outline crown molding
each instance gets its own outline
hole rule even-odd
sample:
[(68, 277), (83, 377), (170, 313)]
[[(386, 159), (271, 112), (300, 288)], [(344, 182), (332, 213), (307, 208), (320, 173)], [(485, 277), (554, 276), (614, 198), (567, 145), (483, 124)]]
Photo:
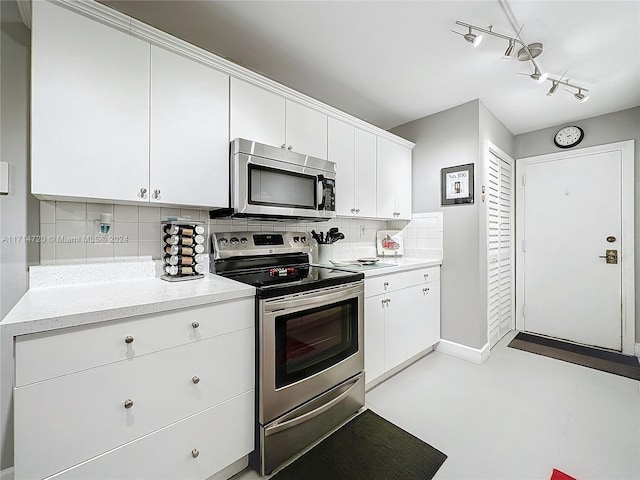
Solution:
[(330, 116), (409, 148), (413, 148), (415, 144), (407, 140), (303, 94), (248, 69), (178, 38), (93, 0), (48, 0), (53, 3), (148, 42), (152, 44), (175, 52), (210, 66), (233, 77), (243, 80)]

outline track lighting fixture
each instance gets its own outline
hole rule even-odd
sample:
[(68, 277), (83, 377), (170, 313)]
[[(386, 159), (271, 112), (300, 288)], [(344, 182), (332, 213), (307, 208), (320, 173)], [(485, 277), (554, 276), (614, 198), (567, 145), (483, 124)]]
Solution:
[(547, 80), (551, 81), (552, 85), (547, 94), (549, 96), (553, 95), (557, 90), (559, 85), (563, 85), (578, 90), (577, 93), (570, 90), (566, 90), (573, 93), (574, 97), (584, 103), (590, 97), (582, 92), (588, 92), (588, 89), (572, 84), (567, 81), (563, 81), (564, 75), (558, 79), (549, 77), (547, 73), (541, 71), (535, 59), (543, 52), (543, 44), (538, 42), (529, 44), (528, 45), (519, 39), (521, 27), (516, 37), (512, 37), (498, 33), (493, 31), (491, 26), (486, 29), (462, 22), (456, 20), (455, 24), (468, 28), (468, 33), (461, 33), (454, 30), (451, 31), (464, 37), (466, 41), (476, 46), (480, 44), (483, 36), (478, 33), (483, 33), (510, 41), (502, 59), (507, 60), (511, 59), (516, 43), (522, 47), (517, 54), (519, 61), (530, 61), (534, 68), (534, 74), (524, 74), (535, 80), (539, 83), (543, 83)]

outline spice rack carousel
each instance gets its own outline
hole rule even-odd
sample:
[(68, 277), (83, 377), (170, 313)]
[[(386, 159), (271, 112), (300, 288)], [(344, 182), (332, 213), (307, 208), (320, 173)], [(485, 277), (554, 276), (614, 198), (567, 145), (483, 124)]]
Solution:
[(208, 271), (209, 258), (205, 251), (205, 239), (206, 241), (204, 222), (171, 220), (161, 222), (163, 239), (162, 250), (164, 263), (163, 268), (164, 273), (160, 279), (173, 282), (204, 278), (204, 273)]

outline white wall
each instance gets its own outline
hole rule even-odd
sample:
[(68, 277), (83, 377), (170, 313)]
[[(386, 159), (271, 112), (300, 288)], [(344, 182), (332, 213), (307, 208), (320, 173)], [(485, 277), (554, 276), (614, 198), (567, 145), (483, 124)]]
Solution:
[[(1, 159), (9, 163), (10, 175), (10, 194), (0, 197), (0, 229), (4, 240), (0, 245), (0, 318), (4, 316), (27, 290), (27, 265), (38, 261), (38, 245), (25, 242), (24, 236), (38, 233), (38, 221), (37, 202), (29, 194), (28, 150), (29, 110), (30, 33), (22, 23), (6, 21), (16, 18), (16, 3), (3, 1), (0, 4), (2, 22), (0, 34), (0, 83), (1, 125), (0, 129), (1, 143), (0, 149)], [(0, 345), (0, 468), (11, 466), (13, 462), (13, 426), (11, 421), (12, 411), (12, 382), (13, 372), (12, 339), (0, 338)]]
[[(576, 121), (570, 123), (581, 127), (585, 132), (584, 140), (580, 143), (579, 148), (612, 143), (627, 140), (635, 140), (635, 262), (636, 293), (640, 288), (640, 149), (640, 106), (626, 110)], [(523, 158), (562, 151), (553, 144), (553, 138), (556, 132), (567, 124), (563, 124), (552, 127), (516, 136), (515, 141), (515, 152), (516, 158)], [(640, 295), (636, 295), (636, 343), (640, 343)]]
[[(459, 106), (394, 128), (392, 132), (415, 143), (413, 151), (413, 213), (430, 212), (443, 212), (444, 235), (443, 244), (444, 257), (441, 273), (441, 337), (447, 340), (474, 348), (482, 348), (487, 342), (486, 289), (486, 240), (485, 209), (481, 199), (481, 188), (484, 183), (484, 151), (489, 140), (510, 155), (514, 151), (512, 134), (484, 105), (479, 99)], [(440, 206), (440, 169), (467, 163), (475, 163), (475, 200), (473, 205)]]
[[(478, 102), (474, 101), (394, 128), (392, 132), (415, 143), (412, 162), (413, 190), (413, 213), (442, 212), (444, 229), (443, 236), (444, 259), (441, 271), (441, 337), (457, 343), (480, 348), (486, 343), (486, 326), (482, 328), (479, 308), (478, 267), (479, 263), (478, 240), (478, 203), (443, 207), (440, 203), (440, 168), (470, 163), (478, 164), (479, 125)], [(475, 195), (477, 199), (478, 186), (477, 182)]]

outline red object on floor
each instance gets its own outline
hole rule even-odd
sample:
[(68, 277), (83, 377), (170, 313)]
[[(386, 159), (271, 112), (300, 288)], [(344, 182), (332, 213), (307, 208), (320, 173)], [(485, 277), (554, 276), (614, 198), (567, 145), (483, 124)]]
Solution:
[(556, 469), (553, 469), (552, 474), (550, 478), (550, 480), (578, 480), (568, 475), (563, 472)]

